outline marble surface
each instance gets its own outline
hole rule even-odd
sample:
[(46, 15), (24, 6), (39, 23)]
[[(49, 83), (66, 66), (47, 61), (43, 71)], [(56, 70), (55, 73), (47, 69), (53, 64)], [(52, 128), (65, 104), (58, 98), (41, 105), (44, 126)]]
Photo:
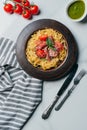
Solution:
[[(43, 86), (43, 90), (42, 101), (38, 108), (36, 110), (32, 117), (26, 124), (22, 130), (35, 130), (33, 129), (40, 130), (65, 130), (87, 130), (87, 74), (81, 81), (78, 86), (60, 110), (56, 112), (53, 108), (53, 110), (49, 118), (50, 119), (44, 120), (41, 117), (42, 113), (44, 110), (52, 100), (63, 83), (65, 78), (64, 78), (60, 80), (50, 82), (46, 81), (44, 82)], [(76, 74), (82, 69), (83, 69), (87, 70), (87, 19), (86, 19), (82, 22), (73, 22), (69, 19), (67, 18), (66, 13), (66, 7), (68, 3), (71, 0), (32, 0), (40, 7), (41, 11), (41, 14), (37, 16), (34, 16), (32, 20), (27, 20), (18, 15), (12, 14), (14, 15), (10, 15), (4, 12), (3, 9), (3, 0), (0, 0), (0, 36), (3, 36), (11, 39), (12, 40), (16, 41), (17, 38), (22, 29), (27, 25), (32, 22), (39, 19), (48, 18), (54, 19), (62, 23), (68, 27), (70, 29), (74, 36), (77, 42), (79, 49), (79, 56), (78, 63), (79, 67), (77, 72)], [(73, 81), (72, 81), (69, 87), (71, 87), (73, 83)]]

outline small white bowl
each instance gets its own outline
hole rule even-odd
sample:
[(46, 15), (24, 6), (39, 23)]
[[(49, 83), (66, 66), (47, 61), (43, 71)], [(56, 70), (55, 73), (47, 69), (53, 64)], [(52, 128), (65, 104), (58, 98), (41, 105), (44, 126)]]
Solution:
[[(66, 8), (66, 11), (67, 17), (73, 21), (78, 22), (82, 21), (86, 16), (87, 14), (87, 4), (86, 0), (74, 0), (70, 2), (69, 2)], [(85, 7), (84, 13), (83, 13), (81, 17), (77, 18), (71, 18), (69, 15), (69, 9), (71, 6), (72, 5), (77, 2), (81, 1), (80, 2), (82, 1), (84, 3)]]

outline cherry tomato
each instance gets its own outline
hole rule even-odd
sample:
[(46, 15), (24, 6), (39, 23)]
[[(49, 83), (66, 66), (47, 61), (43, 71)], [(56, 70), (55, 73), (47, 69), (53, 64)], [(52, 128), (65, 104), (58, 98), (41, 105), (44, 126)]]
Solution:
[(32, 14), (35, 15), (39, 13), (39, 7), (36, 5), (31, 5), (30, 8)]
[(27, 0), (22, 0), (22, 5), (25, 7), (30, 7), (30, 2)]
[(62, 43), (58, 42), (55, 43), (55, 48), (59, 51), (61, 51), (64, 47)]
[(26, 9), (22, 12), (22, 16), (27, 19), (30, 19), (32, 15), (31, 16), (31, 11), (27, 9)]
[(18, 14), (22, 14), (22, 6), (18, 4), (16, 4), (14, 8), (14, 12)]
[(36, 52), (37, 56), (41, 58), (45, 58), (46, 56), (46, 54), (44, 50), (36, 50)]
[(6, 12), (11, 14), (12, 12), (13, 14), (13, 5), (9, 3), (8, 3), (4, 5), (4, 9)]
[(42, 41), (47, 41), (45, 40), (49, 37), (47, 35), (43, 35), (38, 38)]
[(15, 2), (21, 3), (21, 0), (12, 0)]

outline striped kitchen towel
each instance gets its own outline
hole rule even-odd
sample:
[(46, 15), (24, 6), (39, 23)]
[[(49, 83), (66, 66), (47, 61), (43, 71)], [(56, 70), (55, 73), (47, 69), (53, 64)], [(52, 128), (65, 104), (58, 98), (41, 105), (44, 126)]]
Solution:
[(0, 130), (18, 130), (22, 129), (22, 128), (28, 119), (30, 119), (30, 118), (41, 101), (42, 97), (42, 81), (38, 79), (32, 77), (25, 73), (22, 69), (17, 61), (15, 51), (15, 42), (5, 38), (0, 38)]

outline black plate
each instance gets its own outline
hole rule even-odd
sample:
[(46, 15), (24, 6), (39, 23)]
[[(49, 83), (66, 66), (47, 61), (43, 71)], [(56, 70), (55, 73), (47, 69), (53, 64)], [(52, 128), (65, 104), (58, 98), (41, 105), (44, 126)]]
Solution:
[[(71, 69), (72, 69), (75, 64), (77, 60), (78, 54), (78, 50), (76, 42), (72, 34), (68, 28), (66, 26), (59, 22), (51, 19), (41, 19), (36, 21), (35, 21), (26, 26), (19, 35), (17, 39), (16, 50), (17, 58), (19, 62), (19, 63), (25, 72), (26, 72), (30, 75), (36, 78), (44, 80), (50, 80), (48, 81), (59, 79), (63, 77), (68, 74)], [(55, 69), (45, 71), (38, 69), (40, 68), (35, 68), (34, 66), (30, 64), (26, 58), (25, 51), (27, 41), (31, 35), (32, 34), (36, 31), (40, 29), (47, 28), (46, 27), (48, 28), (52, 28), (57, 30), (62, 33), (67, 41), (68, 47), (68, 55), (64, 63), (59, 67)]]

